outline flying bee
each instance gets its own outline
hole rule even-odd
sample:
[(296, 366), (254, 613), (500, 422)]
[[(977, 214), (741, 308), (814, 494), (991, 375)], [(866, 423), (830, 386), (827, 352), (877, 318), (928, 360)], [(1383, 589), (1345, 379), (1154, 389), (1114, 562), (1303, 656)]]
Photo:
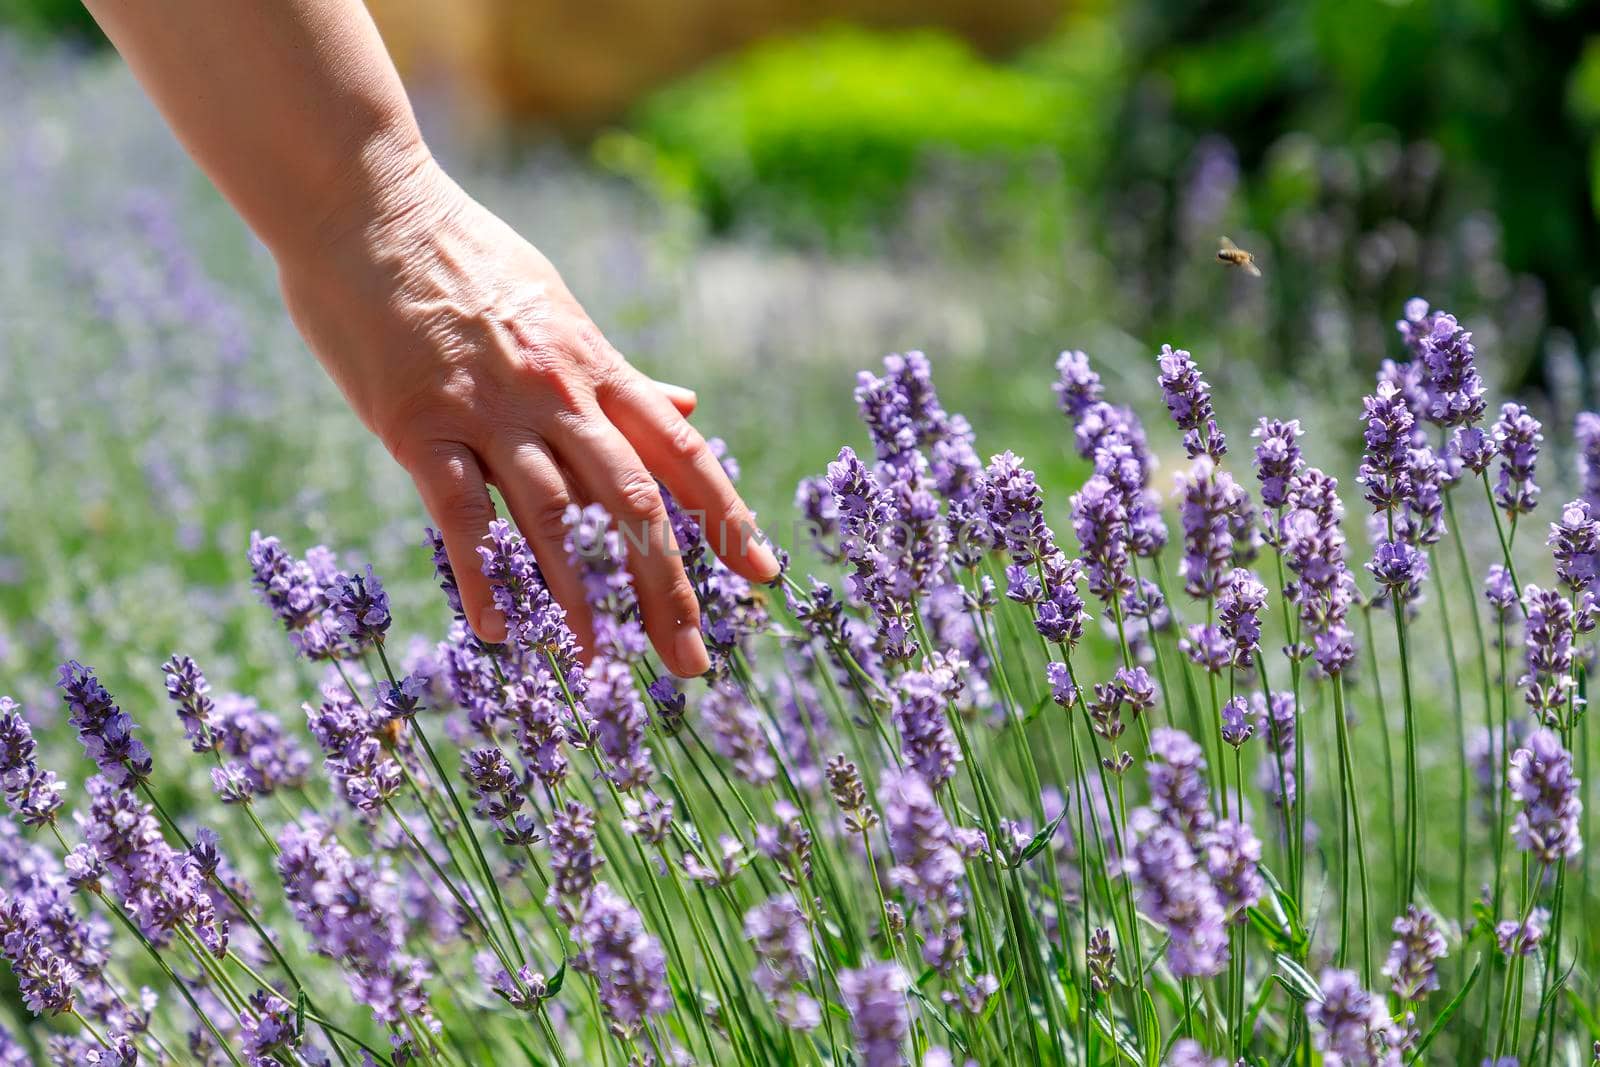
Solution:
[(1261, 277), (1261, 271), (1255, 264), (1253, 254), (1236, 246), (1230, 238), (1224, 235), (1220, 239), (1220, 247), (1217, 253), (1217, 259), (1224, 263), (1238, 267), (1256, 277)]

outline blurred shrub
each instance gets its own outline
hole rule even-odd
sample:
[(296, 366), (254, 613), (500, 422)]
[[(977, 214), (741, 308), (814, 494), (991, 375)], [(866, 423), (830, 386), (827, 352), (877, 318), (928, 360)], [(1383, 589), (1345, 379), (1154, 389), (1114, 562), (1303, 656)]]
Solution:
[(44, 35), (64, 35), (99, 41), (103, 40), (95, 23), (81, 0), (0, 0), (0, 27), (13, 27), (25, 33)]
[(650, 98), (636, 110), (631, 132), (606, 135), (596, 146), (601, 161), (695, 202), (715, 228), (751, 219), (791, 236), (822, 235), (843, 243), (894, 217), (912, 180), (936, 157), (1024, 163), (1042, 153), (1072, 154), (1090, 147), (1106, 110), (1096, 91), (1116, 66), (1111, 48), (1045, 49), (1018, 64), (1004, 65), (984, 59), (958, 39), (937, 31), (882, 33), (839, 27), (808, 36), (769, 41)]

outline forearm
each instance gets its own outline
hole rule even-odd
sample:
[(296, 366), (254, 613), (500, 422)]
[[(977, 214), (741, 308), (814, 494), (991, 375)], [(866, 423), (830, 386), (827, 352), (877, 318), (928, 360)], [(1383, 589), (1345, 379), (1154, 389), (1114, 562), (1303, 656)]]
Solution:
[(359, 0), (86, 0), (88, 7), (196, 161), (257, 234), (278, 255), (312, 250), (340, 228), (363, 225), (412, 172), (430, 163), (401, 83), (370, 16)]

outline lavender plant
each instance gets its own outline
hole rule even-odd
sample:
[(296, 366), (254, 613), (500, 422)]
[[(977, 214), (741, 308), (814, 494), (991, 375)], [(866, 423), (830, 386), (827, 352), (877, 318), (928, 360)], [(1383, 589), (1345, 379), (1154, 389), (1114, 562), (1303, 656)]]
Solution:
[[(571, 509), (567, 549), (595, 619), (593, 647), (581, 648), (521, 534), (496, 521), (479, 551), (509, 638), (489, 647), (463, 625), (455, 576), (431, 530), (423, 546), (444, 596), (429, 620), (366, 565), (255, 533), (237, 547), (300, 704), (222, 690), (253, 681), (232, 662), (175, 650), (158, 670), (132, 657), (104, 676), (71, 658), (59, 669), (59, 711), (34, 687), (0, 700), (0, 943), (26, 1014), (0, 1051), (57, 1063), (344, 1064), (945, 1064), (1569, 1062), (1594, 1041), (1594, 947), (1577, 918), (1591, 904), (1585, 788), (1591, 751), (1585, 713), (1600, 525), (1591, 515), (1598, 416), (1580, 416), (1574, 432), (1582, 494), (1561, 509), (1537, 558), (1525, 532), (1540, 511), (1544, 425), (1516, 402), (1491, 421), (1474, 338), (1454, 317), (1412, 301), (1398, 324), (1403, 360), (1385, 364), (1361, 410), (1360, 490), (1373, 516), (1347, 528), (1338, 445), (1271, 415), (1254, 426), (1254, 456), (1228, 451), (1226, 416), (1192, 353), (1165, 345), (1150, 367), (1174, 428), (1151, 434), (1079, 351), (1057, 362), (1061, 450), (1073, 463), (982, 449), (968, 420), (944, 406), (924, 355), (892, 355), (854, 389), (868, 445), (844, 448), (795, 494), (816, 574), (796, 555), (770, 589), (751, 588), (707, 551), (694, 516), (666, 498), (714, 665), (706, 680), (671, 679), (646, 650), (622, 537), (599, 508)], [(1157, 490), (1158, 457), (1183, 449), (1171, 496)], [(82, 758), (46, 742), (58, 717), (79, 738)], [(1394, 642), (1374, 641), (1373, 613), (1393, 615)], [(141, 671), (172, 707), (136, 698)], [(1400, 801), (1383, 754), (1400, 743)], [(414, 647), (398, 636), (411, 623), (435, 634)]]

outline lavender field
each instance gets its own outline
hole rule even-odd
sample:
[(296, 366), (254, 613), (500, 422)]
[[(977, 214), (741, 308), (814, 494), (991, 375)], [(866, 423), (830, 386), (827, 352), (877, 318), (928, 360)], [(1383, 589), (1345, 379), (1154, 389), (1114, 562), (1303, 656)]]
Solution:
[[(1492, 224), (1479, 217), (1400, 240), (1401, 222), (1355, 223), (1342, 211), (1283, 223), (1306, 260), (1261, 286), (1204, 260), (1189, 274), (1133, 239), (1105, 248), (1070, 206), (982, 246), (950, 222), (964, 188), (934, 184), (881, 256), (784, 252), (751, 233), (713, 239), (685, 212), (555, 150), (511, 167), (460, 156), (462, 183), (540, 243), (615, 342), (650, 373), (700, 391), (699, 423), (787, 556), (779, 581), (754, 588), (711, 556), (690, 513), (668, 506), (701, 606), (709, 676), (674, 680), (645, 649), (621, 536), (597, 508), (570, 512), (570, 548), (596, 619), (594, 648), (579, 648), (521, 536), (501, 522), (487, 530), (481, 560), (511, 633), (495, 647), (470, 635), (450, 570), (405, 477), (338, 399), (280, 309), (271, 262), (189, 164), (114, 62), (0, 42), (0, 365), (0, 950), (7, 960), (0, 1064), (487, 1064), (1574, 1064), (1600, 1060), (1600, 940), (1590, 932), (1591, 739), (1585, 712), (1600, 554), (1600, 416), (1579, 411), (1575, 354), (1544, 341), (1545, 389), (1522, 390), (1542, 320), (1537, 286), (1499, 267)], [(1315, 248), (1438, 256), (1418, 294), (1343, 280)], [(1211, 144), (1179, 204), (1198, 244), (1233, 216), (1226, 150)]]

